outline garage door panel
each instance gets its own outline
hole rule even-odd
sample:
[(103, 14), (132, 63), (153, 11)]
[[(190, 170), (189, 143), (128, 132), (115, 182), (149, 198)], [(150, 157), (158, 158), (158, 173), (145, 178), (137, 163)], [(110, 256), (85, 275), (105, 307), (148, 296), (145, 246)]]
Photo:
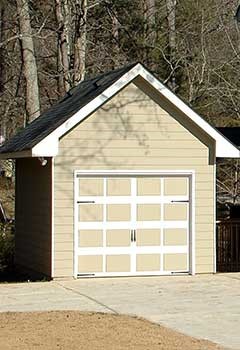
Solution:
[(130, 204), (108, 204), (107, 207), (107, 221), (130, 221), (131, 219), (131, 208)]
[(136, 245), (139, 246), (160, 246), (161, 242), (161, 230), (159, 229), (140, 229), (136, 230)]
[(138, 204), (137, 207), (137, 220), (140, 221), (160, 221), (161, 219), (161, 205), (159, 204)]
[(164, 245), (172, 246), (181, 245), (187, 245), (187, 229), (176, 228), (174, 229), (164, 229), (163, 232), (163, 239)]
[(160, 196), (161, 194), (161, 179), (159, 178), (138, 178), (137, 181), (137, 195), (140, 196)]
[(81, 256), (81, 254), (78, 258), (78, 269), (79, 273), (91, 273), (102, 272), (103, 270), (103, 256), (101, 255), (85, 255)]
[(79, 196), (103, 196), (104, 187), (102, 178), (81, 178), (79, 181)]
[(173, 253), (171, 254), (164, 254), (163, 260), (164, 262), (164, 270), (167, 271), (187, 271), (188, 269), (188, 255), (186, 254)]
[(186, 221), (188, 218), (188, 204), (186, 203), (181, 203), (173, 204), (175, 203), (171, 203), (169, 204), (165, 204), (164, 207), (164, 220), (167, 221)]
[(109, 272), (113, 273), (114, 272), (130, 272), (131, 268), (131, 259), (130, 255), (126, 255), (107, 255), (106, 258), (106, 271)]
[(161, 258), (160, 254), (137, 254), (136, 259), (136, 268), (137, 272), (152, 271), (160, 271), (160, 266)]
[(101, 204), (83, 204), (79, 205), (79, 221), (82, 222), (98, 222), (103, 220), (103, 205)]
[(102, 247), (103, 245), (103, 231), (101, 230), (94, 230), (88, 229), (90, 230), (79, 230), (79, 247)]
[(129, 247), (131, 244), (131, 231), (129, 230), (121, 230), (118, 229), (114, 230), (107, 230), (106, 233), (106, 245), (109, 247)]
[(131, 194), (131, 179), (127, 178), (111, 178), (107, 179), (107, 195), (110, 196), (130, 196)]
[(187, 196), (188, 194), (188, 179), (186, 178), (170, 177), (172, 178), (165, 178), (164, 181), (164, 195), (167, 196)]

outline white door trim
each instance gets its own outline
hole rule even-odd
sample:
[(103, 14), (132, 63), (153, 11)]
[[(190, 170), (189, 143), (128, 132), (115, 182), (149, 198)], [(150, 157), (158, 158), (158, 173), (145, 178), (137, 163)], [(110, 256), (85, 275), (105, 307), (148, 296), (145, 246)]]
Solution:
[(216, 231), (217, 225), (216, 220), (217, 222), (217, 218), (216, 216), (217, 212), (216, 203), (217, 205), (216, 190), (216, 181), (217, 177), (216, 170), (216, 158), (215, 156), (214, 163), (214, 200), (213, 208), (214, 212), (214, 231), (213, 248), (213, 260), (214, 258), (213, 265), (213, 272), (216, 273), (217, 271), (217, 248), (216, 237), (217, 233)]
[(74, 245), (73, 264), (74, 274), (74, 278), (77, 278), (78, 270), (78, 210), (77, 199), (78, 189), (77, 174), (78, 173), (74, 172), (74, 180), (73, 178), (74, 184), (74, 226), (74, 235), (73, 240), (74, 238)]
[(190, 175), (195, 174), (195, 170), (148, 170), (144, 170), (138, 169), (140, 170), (75, 170), (74, 173), (76, 178), (78, 174), (82, 176), (82, 175), (91, 176), (96, 176), (98, 175), (103, 177), (108, 175), (115, 176), (123, 176), (121, 175), (130, 176), (137, 176), (135, 175), (142, 176), (166, 176), (172, 176), (181, 175), (179, 176)]
[[(170, 177), (181, 176), (189, 178), (189, 232), (189, 273), (194, 276), (195, 272), (195, 170), (170, 170), (154, 171), (138, 170), (134, 171), (130, 170), (123, 170), (119, 171), (113, 170), (75, 170), (74, 173), (74, 260), (73, 264), (74, 268), (74, 277), (77, 278), (78, 276), (78, 255), (79, 251), (78, 242), (78, 207), (77, 203), (78, 185), (77, 178), (82, 176), (97, 177), (119, 177), (123, 176), (128, 177), (136, 176), (151, 177), (149, 176), (163, 177), (167, 176)], [(120, 276), (124, 274), (114, 273), (115, 276), (119, 275)], [(156, 273), (149, 273), (149, 275), (156, 275)], [(137, 273), (136, 275), (141, 275), (141, 273)], [(98, 273), (99, 277), (102, 275)], [(112, 274), (107, 274), (110, 276)]]
[(195, 185), (195, 172), (193, 171), (190, 176), (189, 179), (190, 183), (189, 204), (189, 228), (190, 232), (189, 239), (190, 239), (189, 246), (190, 252), (189, 267), (191, 275), (195, 275), (196, 271), (196, 260), (195, 253), (196, 255), (195, 234), (195, 196), (196, 192)]
[(54, 157), (52, 157), (51, 162), (51, 278), (54, 278), (55, 276), (55, 220), (55, 204), (54, 206), (55, 200), (55, 174)]

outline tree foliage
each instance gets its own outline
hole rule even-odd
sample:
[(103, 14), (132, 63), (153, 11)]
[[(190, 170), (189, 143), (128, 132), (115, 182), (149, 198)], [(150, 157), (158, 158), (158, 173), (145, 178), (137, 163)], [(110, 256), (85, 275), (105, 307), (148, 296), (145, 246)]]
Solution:
[[(219, 126), (239, 124), (240, 89), (238, 76), (240, 43), (239, 26), (234, 16), (238, 5), (238, 1), (222, 0), (183, 0), (179, 1), (173, 0), (51, 0), (44, 1), (26, 0), (8, 1), (2, 0), (0, 6), (0, 89), (1, 111), (1, 133), (5, 133), (7, 137), (16, 132), (16, 128), (23, 126), (26, 114), (28, 84), (24, 68), (24, 39), (32, 39), (34, 47), (30, 52), (36, 57), (37, 75), (33, 80), (39, 79), (39, 104), (43, 110), (56, 101), (60, 95), (86, 77), (118, 67), (130, 62), (141, 61), (191, 105), (212, 123)], [(28, 5), (31, 28), (29, 35), (21, 31), (21, 5), (23, 9)]]

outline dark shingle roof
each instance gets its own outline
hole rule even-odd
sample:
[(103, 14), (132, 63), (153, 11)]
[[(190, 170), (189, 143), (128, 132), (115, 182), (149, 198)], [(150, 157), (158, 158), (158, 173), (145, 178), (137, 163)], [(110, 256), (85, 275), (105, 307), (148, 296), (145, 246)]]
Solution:
[(219, 131), (229, 140), (235, 145), (238, 147), (240, 147), (240, 127), (218, 127), (217, 130)]
[(121, 68), (98, 76), (92, 79), (86, 80), (82, 82), (77, 86), (73, 88), (58, 102), (42, 114), (25, 128), (15, 135), (0, 148), (0, 153), (7, 153), (25, 151), (29, 150), (37, 144), (77, 112), (88, 103), (99, 95), (116, 81), (123, 75), (136, 65), (136, 63)]

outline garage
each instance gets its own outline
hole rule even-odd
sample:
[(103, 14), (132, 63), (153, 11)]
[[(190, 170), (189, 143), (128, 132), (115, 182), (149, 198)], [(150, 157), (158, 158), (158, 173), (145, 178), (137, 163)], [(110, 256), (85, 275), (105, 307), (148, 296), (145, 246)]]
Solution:
[(191, 224), (192, 202), (191, 190), (192, 186), (192, 174), (170, 174), (166, 175), (154, 174), (121, 174), (116, 175), (112, 174), (99, 175), (91, 174), (83, 174), (76, 172), (75, 183), (75, 213), (76, 217), (75, 248), (75, 259), (76, 263), (75, 270), (76, 277), (83, 276), (112, 276), (135, 275), (158, 275), (176, 273), (187, 273), (192, 272), (192, 257), (190, 249), (192, 240)]
[(84, 81), (69, 91), (67, 95), (2, 146), (0, 152), (0, 159), (16, 158), (16, 209), (15, 264), (22, 271), (52, 279), (66, 278), (188, 274), (216, 272), (216, 158), (239, 158), (239, 149), (174, 94), (140, 63), (135, 63)]

